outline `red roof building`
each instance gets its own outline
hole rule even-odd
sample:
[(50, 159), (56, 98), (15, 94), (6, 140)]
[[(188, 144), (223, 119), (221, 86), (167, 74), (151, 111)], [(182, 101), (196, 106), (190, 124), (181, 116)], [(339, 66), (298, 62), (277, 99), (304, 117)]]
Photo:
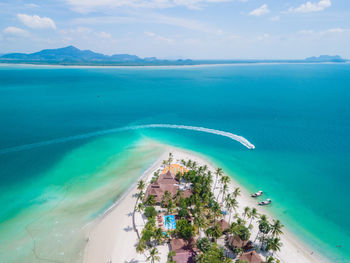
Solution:
[(168, 171), (167, 173), (163, 174), (160, 175), (158, 179), (154, 183), (149, 185), (147, 188), (145, 196), (146, 199), (151, 195), (155, 196), (156, 203), (160, 203), (166, 191), (168, 191), (172, 197), (174, 197), (179, 189), (178, 185), (178, 181), (176, 181), (173, 175)]

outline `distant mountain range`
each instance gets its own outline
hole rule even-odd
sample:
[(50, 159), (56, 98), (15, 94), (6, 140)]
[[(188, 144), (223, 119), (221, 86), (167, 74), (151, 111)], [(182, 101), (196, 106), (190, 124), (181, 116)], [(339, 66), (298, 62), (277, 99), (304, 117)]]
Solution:
[(81, 50), (73, 46), (67, 46), (67, 47), (56, 49), (47, 49), (37, 52), (29, 54), (21, 53), (11, 53), (0, 56), (0, 63), (16, 63), (39, 64), (49, 64), (72, 65), (150, 65), (189, 65), (212, 64), (246, 63), (273, 63), (284, 62), (288, 63), (329, 62), (345, 62), (348, 61), (338, 56), (331, 56), (323, 55), (319, 57), (311, 57), (304, 60), (193, 60), (189, 59), (169, 60), (158, 59), (154, 57), (146, 58), (141, 58), (135, 55), (123, 54), (118, 54), (110, 56), (88, 50)]
[(318, 57), (313, 56), (313, 57), (306, 58), (305, 60), (311, 62), (345, 62), (348, 60), (341, 58), (341, 57), (337, 55), (333, 56), (326, 55), (322, 55)]
[(19, 53), (11, 53), (0, 56), (0, 63), (22, 63), (45, 64), (81, 65), (144, 65), (148, 64), (152, 65), (163, 64), (191, 64), (192, 60), (177, 60), (171, 61), (158, 59), (154, 57), (146, 58), (140, 58), (136, 55), (122, 54), (116, 54), (110, 56), (88, 50), (81, 50), (73, 46), (67, 46), (67, 47), (56, 49), (47, 49), (37, 52), (29, 54)]

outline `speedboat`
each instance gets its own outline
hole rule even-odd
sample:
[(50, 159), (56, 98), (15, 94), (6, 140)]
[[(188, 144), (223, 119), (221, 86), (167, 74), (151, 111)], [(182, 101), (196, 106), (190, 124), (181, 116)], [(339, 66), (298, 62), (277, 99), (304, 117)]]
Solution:
[(257, 197), (263, 195), (263, 191), (259, 191), (253, 194), (251, 194), (251, 197)]
[(271, 199), (267, 199), (267, 200), (257, 203), (262, 206), (271, 204)]

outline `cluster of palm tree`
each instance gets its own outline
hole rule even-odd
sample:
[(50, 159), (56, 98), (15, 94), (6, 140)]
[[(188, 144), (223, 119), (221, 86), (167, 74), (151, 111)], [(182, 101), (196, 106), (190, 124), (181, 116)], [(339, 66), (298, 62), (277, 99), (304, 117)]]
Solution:
[(189, 159), (187, 162), (183, 159), (181, 160), (181, 164), (187, 168), (188, 169), (196, 169), (198, 165), (196, 161), (193, 161)]
[(163, 165), (166, 165), (164, 166), (169, 165), (173, 162), (173, 154), (170, 152), (167, 160), (163, 160)]
[(259, 225), (258, 224), (259, 229), (258, 233), (255, 239), (259, 239), (260, 243), (260, 248), (263, 250), (272, 251), (272, 256), (273, 256), (275, 252), (280, 251), (282, 244), (279, 237), (283, 233), (282, 229), (284, 225), (278, 220), (273, 220), (272, 224), (267, 219), (266, 215), (261, 215), (258, 221)]
[[(136, 246), (136, 251), (141, 254), (144, 254), (147, 259), (147, 261), (152, 262), (159, 261), (159, 254), (157, 249), (156, 246), (160, 244), (165, 240), (165, 236), (163, 235), (163, 231), (158, 227), (156, 225), (155, 217), (149, 217), (143, 229), (139, 240)], [(148, 256), (146, 255), (146, 251), (148, 251)]]
[(175, 205), (173, 198), (169, 192), (167, 191), (166, 190), (162, 198), (161, 205), (163, 207), (167, 209), (167, 214), (172, 213), (172, 212), (176, 206)]
[[(212, 174), (207, 166), (199, 166), (195, 161), (189, 160), (181, 160), (181, 162), (188, 170), (186, 173), (177, 173), (176, 178), (192, 184), (192, 196), (184, 198), (180, 190), (174, 197), (166, 191), (162, 199), (161, 205), (169, 213), (176, 211), (184, 226), (187, 220), (192, 222), (193, 226), (189, 231), (194, 231), (188, 237), (199, 235), (198, 241), (203, 241), (202, 244), (206, 244), (206, 249), (201, 250), (196, 260), (199, 262), (217, 262), (231, 262), (223, 255), (223, 249), (218, 246), (216, 241), (224, 235), (218, 222), (223, 216), (222, 205), (226, 208), (229, 213), (229, 221), (230, 227), (226, 234), (235, 236), (237, 235), (244, 241), (249, 240), (253, 226), (252, 222), (257, 220), (259, 230), (254, 242), (259, 239), (260, 243), (260, 249), (265, 250), (272, 251), (271, 256), (272, 260), (275, 252), (280, 250), (282, 245), (279, 238), (282, 233), (283, 226), (279, 220), (275, 220), (270, 224), (265, 215), (259, 215), (256, 208), (245, 207), (241, 215), (237, 214), (238, 203), (237, 199), (241, 193), (240, 188), (236, 187), (230, 193), (229, 188), (230, 177), (224, 175), (221, 168), (216, 169), (214, 174), (215, 178), (215, 183)], [(164, 236), (161, 231), (155, 224), (155, 219), (149, 218), (143, 230), (142, 234), (136, 249), (140, 253), (144, 253), (148, 249), (147, 261), (152, 262), (159, 261), (159, 253), (155, 246), (164, 241)], [(138, 192), (135, 207), (135, 211), (144, 212), (146, 207), (155, 205), (155, 201), (154, 196), (149, 196), (148, 200), (144, 200), (144, 195), (145, 183), (141, 180), (137, 185)], [(168, 160), (163, 161), (165, 165), (170, 165), (173, 160), (173, 156), (170, 152)], [(170, 233), (174, 237), (182, 237), (178, 230)], [(175, 255), (169, 253), (168, 258), (168, 262), (173, 262), (171, 258)], [(220, 188), (216, 196), (214, 194), (214, 190)], [(235, 219), (232, 223), (230, 219)]]

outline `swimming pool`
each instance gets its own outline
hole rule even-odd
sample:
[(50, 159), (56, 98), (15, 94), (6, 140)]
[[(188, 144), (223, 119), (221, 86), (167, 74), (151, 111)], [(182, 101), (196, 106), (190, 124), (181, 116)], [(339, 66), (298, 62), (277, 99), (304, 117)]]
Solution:
[(176, 224), (174, 215), (168, 215), (164, 216), (164, 226), (166, 230), (171, 230), (176, 229)]

